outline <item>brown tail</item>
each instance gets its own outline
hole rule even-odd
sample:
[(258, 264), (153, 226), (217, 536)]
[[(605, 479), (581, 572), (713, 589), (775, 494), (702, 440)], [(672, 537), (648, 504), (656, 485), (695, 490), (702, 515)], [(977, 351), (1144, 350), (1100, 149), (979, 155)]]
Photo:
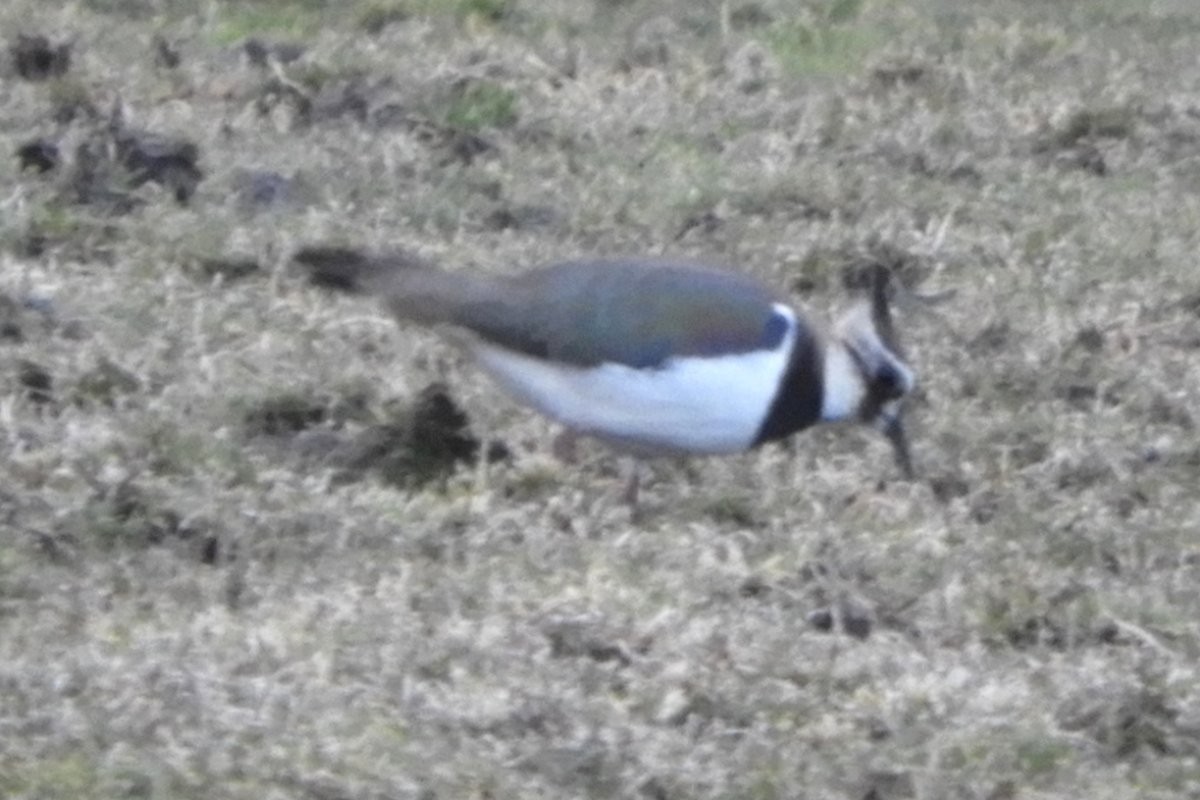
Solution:
[(422, 269), (427, 270), (434, 268), (413, 254), (400, 251), (380, 256), (373, 256), (353, 249), (334, 246), (315, 246), (300, 250), (294, 256), (294, 261), (305, 268), (310, 279), (316, 285), (342, 291), (371, 294), (382, 290), (391, 272)]
[(337, 290), (377, 296), (399, 318), (427, 325), (443, 323), (470, 326), (472, 308), (496, 296), (496, 279), (460, 271), (447, 272), (411, 253), (398, 251), (377, 255), (335, 246), (317, 246), (303, 249), (295, 254), (294, 261), (306, 269), (310, 280), (317, 285)]

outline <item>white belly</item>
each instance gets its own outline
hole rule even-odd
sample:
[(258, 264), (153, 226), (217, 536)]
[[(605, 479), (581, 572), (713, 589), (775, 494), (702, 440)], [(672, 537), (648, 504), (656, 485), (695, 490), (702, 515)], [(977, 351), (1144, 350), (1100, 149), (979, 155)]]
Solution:
[(670, 359), (659, 369), (638, 369), (618, 364), (607, 364), (597, 367), (573, 367), (554, 364), (477, 341), (470, 346), (481, 367), (517, 398), (572, 429), (617, 445), (643, 452), (713, 454), (746, 450), (752, 445), (779, 388), (795, 339), (795, 320), (777, 350), (709, 358), (687, 357)]

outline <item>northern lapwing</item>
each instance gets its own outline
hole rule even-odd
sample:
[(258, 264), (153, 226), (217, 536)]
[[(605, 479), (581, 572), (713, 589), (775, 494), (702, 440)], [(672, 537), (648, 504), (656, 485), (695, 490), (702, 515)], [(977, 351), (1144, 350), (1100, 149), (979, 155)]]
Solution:
[(913, 474), (900, 406), (916, 382), (895, 338), (888, 300), (890, 273), (880, 266), (873, 275), (870, 293), (828, 330), (797, 310), (777, 293), (751, 277), (690, 262), (644, 258), (573, 260), (509, 276), (442, 270), (406, 253), (372, 255), (336, 247), (313, 247), (294, 255), (316, 284), (380, 297), (397, 319), (455, 330), (478, 365), (519, 401), (564, 425), (567, 429), (641, 456), (734, 453), (774, 441), (816, 424), (850, 421), (875, 425), (891, 440), (899, 467), (907, 477)]

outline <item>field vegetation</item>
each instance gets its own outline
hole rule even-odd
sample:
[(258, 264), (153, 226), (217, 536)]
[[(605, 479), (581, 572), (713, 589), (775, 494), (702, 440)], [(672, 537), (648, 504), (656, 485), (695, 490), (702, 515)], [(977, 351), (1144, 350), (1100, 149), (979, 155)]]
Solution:
[[(0, 797), (339, 800), (578, 798), (1130, 799), (1200, 798), (1200, 7), (1192, 0), (238, 0), (7, 0), (0, 12), (0, 528)], [(911, 293), (951, 295), (937, 306), (901, 302), (899, 321), (922, 385), (908, 410), (919, 478), (901, 480), (885, 442), (865, 429), (819, 430), (744, 456), (651, 464), (636, 520), (621, 502), (621, 462), (597, 446), (565, 465), (552, 455), (553, 426), (510, 402), (437, 335), (396, 325), (376, 306), (310, 288), (289, 264), (297, 247), (317, 242), (411, 249), (456, 269), (510, 271), (569, 257), (636, 253), (684, 255), (754, 273), (823, 318), (846, 306), (854, 276), (873, 263), (890, 267)]]

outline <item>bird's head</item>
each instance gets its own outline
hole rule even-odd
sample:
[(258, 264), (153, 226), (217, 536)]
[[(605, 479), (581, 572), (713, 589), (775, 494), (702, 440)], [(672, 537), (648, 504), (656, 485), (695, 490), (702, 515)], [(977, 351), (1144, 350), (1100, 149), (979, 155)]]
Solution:
[(839, 319), (834, 329), (834, 339), (844, 347), (858, 379), (853, 408), (848, 408), (846, 416), (877, 427), (892, 443), (898, 464), (907, 477), (912, 477), (913, 469), (902, 414), (904, 400), (914, 389), (916, 382), (914, 371), (907, 363), (893, 323), (889, 299), (892, 279), (890, 271), (880, 265), (871, 270), (868, 294)]

